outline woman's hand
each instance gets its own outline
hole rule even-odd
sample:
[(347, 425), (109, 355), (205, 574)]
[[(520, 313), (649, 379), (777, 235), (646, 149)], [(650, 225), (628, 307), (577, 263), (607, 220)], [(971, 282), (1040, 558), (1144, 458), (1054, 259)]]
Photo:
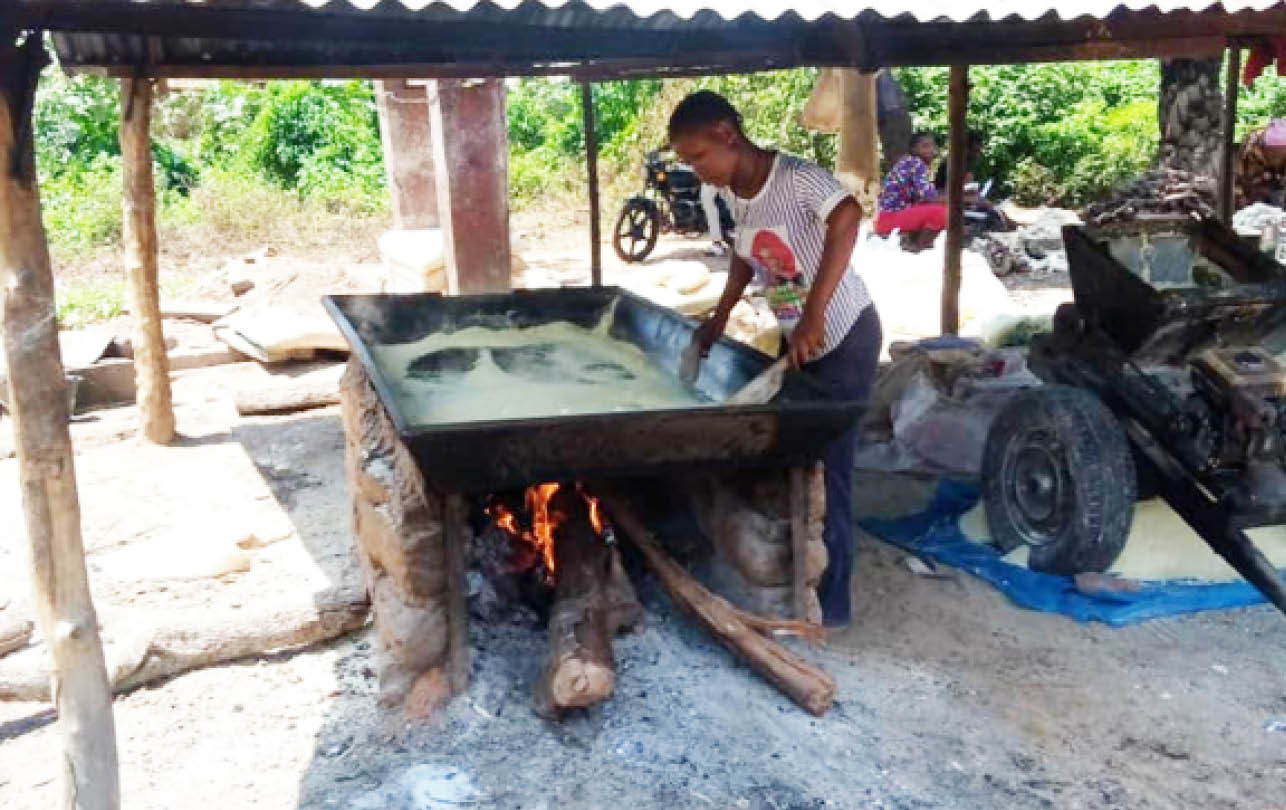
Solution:
[(819, 355), (823, 347), (825, 335), (824, 320), (821, 316), (812, 315), (805, 311), (804, 316), (792, 332), (789, 341), (789, 353), (793, 367), (799, 368)]
[(692, 339), (698, 343), (702, 357), (707, 356), (712, 346), (725, 331), (732, 310), (740, 299), (754, 273), (744, 259), (734, 253), (730, 259), (729, 272), (725, 287), (714, 313), (699, 326)]

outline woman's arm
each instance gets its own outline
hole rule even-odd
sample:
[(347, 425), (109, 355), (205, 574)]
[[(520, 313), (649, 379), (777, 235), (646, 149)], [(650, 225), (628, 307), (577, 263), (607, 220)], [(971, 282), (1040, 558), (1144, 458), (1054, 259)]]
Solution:
[(719, 302), (711, 316), (699, 327), (696, 334), (703, 356), (707, 354), (711, 346), (725, 330), (730, 313), (740, 299), (753, 276), (753, 270), (746, 261), (734, 252), (731, 256), (727, 281)]
[(825, 335), (825, 312), (836, 288), (847, 271), (860, 226), (863, 213), (861, 207), (852, 197), (848, 197), (836, 206), (826, 220), (827, 230), (817, 276), (809, 291), (801, 318), (790, 339), (790, 353), (793, 365), (800, 366), (817, 356), (823, 346)]

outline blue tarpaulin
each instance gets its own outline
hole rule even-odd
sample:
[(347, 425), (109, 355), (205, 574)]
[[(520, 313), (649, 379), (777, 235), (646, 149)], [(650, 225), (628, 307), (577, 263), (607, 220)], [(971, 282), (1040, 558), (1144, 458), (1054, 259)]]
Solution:
[(868, 519), (861, 522), (862, 528), (887, 542), (969, 572), (991, 583), (1021, 607), (1066, 615), (1080, 621), (1100, 621), (1112, 626), (1122, 626), (1149, 619), (1208, 610), (1251, 606), (1265, 601), (1260, 592), (1248, 583), (1143, 582), (1135, 592), (1086, 593), (1078, 590), (1072, 578), (1035, 572), (1004, 561), (998, 549), (968, 540), (959, 528), (959, 519), (976, 504), (981, 494), (974, 484), (943, 480), (930, 504), (923, 512), (891, 520)]

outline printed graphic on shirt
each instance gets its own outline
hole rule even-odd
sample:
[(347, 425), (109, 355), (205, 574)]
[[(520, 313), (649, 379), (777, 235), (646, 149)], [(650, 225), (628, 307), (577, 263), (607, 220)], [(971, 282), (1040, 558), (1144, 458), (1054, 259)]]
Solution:
[(808, 291), (807, 279), (801, 274), (796, 256), (783, 230), (776, 228), (748, 229), (738, 241), (749, 246), (748, 254), (740, 251), (755, 272), (757, 281), (763, 286), (765, 298), (785, 332), (789, 333), (801, 318)]

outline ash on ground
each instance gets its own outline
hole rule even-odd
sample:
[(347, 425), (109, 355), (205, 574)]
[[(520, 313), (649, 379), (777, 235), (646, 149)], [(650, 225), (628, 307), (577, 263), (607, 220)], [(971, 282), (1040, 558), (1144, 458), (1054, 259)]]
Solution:
[[(309, 810), (445, 810), (458, 807), (534, 810), (624, 807), (650, 810), (709, 807), (754, 810), (811, 810), (815, 808), (1079, 808), (1246, 807), (1272, 798), (1286, 773), (1279, 737), (1264, 731), (1263, 719), (1286, 706), (1278, 685), (1283, 681), (1281, 617), (1269, 609), (1218, 613), (1118, 630), (1019, 610), (983, 584), (960, 573), (954, 580), (920, 578), (907, 571), (900, 552), (864, 537), (854, 589), (857, 623), (819, 647), (786, 643), (832, 672), (840, 686), (834, 708), (821, 719), (808, 715), (737, 661), (672, 604), (654, 580), (627, 561), (646, 613), (639, 630), (617, 638), (618, 690), (607, 703), (551, 723), (534, 715), (530, 691), (545, 658), (547, 641), (542, 622), (529, 612), (515, 611), (504, 622), (472, 622), (471, 684), (438, 719), (404, 726), (374, 710), (369, 649), (355, 646), (340, 660), (341, 681), (356, 680), (360, 687), (333, 704), (301, 787), (300, 806)], [(880, 476), (859, 482), (861, 499), (895, 513), (906, 506)], [(1252, 638), (1272, 649), (1247, 654)]]

